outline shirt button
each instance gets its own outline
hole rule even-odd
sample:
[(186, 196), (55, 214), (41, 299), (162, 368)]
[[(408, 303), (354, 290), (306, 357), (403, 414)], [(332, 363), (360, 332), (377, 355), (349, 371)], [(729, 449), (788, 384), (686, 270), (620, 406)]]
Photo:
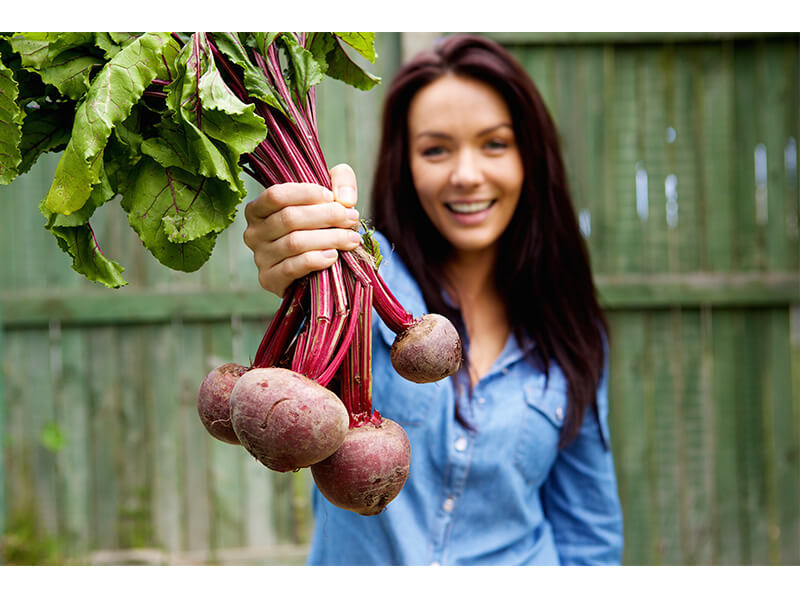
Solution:
[(485, 398), (481, 396), (482, 397), (478, 397), (477, 400), (479, 404), (484, 404), (486, 402)]
[(434, 561), (430, 563), (430, 566), (440, 566), (440, 563), (438, 561)]
[(468, 443), (466, 438), (462, 436), (458, 438), (457, 438), (454, 444), (455, 449), (459, 452), (463, 452), (467, 447)]
[(561, 406), (560, 406), (558, 407), (557, 407), (555, 412), (556, 416), (556, 417), (560, 422), (563, 418), (563, 410)]
[(452, 497), (448, 497), (443, 503), (442, 507), (444, 511), (449, 513), (453, 510), (454, 506), (454, 500)]

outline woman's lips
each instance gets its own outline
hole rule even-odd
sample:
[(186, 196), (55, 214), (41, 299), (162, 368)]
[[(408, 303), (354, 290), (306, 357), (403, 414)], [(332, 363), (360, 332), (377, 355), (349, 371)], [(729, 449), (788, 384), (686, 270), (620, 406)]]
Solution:
[(458, 222), (462, 224), (469, 225), (477, 224), (484, 220), (488, 215), (496, 200), (487, 200), (473, 201), (458, 201), (446, 203), (445, 204), (451, 216)]

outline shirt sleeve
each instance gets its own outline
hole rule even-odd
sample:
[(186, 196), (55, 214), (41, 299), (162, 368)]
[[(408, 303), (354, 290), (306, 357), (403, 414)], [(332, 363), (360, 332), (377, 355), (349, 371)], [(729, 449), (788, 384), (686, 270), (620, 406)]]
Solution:
[(612, 565), (621, 563), (623, 542), (623, 522), (612, 455), (608, 435), (608, 369), (606, 365), (597, 398), (597, 412), (592, 408), (586, 411), (578, 436), (566, 447), (561, 450), (541, 490), (542, 505), (552, 528), (561, 563), (565, 565)]

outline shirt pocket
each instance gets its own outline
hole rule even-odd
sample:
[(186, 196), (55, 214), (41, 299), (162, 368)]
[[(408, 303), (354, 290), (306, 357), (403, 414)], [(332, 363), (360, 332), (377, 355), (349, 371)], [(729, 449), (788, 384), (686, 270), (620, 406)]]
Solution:
[(545, 479), (557, 455), (558, 445), (566, 409), (566, 392), (564, 388), (550, 381), (546, 387), (544, 377), (541, 382), (525, 385), (523, 389), (524, 405), (514, 457), (515, 466), (527, 482), (538, 487)]

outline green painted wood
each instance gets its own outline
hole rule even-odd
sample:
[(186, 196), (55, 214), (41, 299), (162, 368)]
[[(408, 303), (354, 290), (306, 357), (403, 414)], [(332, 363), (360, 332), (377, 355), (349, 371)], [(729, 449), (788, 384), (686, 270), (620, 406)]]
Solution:
[(595, 276), (599, 296), (604, 307), (611, 310), (641, 307), (660, 307), (674, 305), (686, 306), (709, 305), (722, 307), (735, 306), (785, 305), (797, 302), (797, 296), (800, 291), (800, 281), (796, 273), (750, 273), (717, 272), (713, 273), (692, 273), (678, 274), (660, 273), (649, 275), (628, 274), (612, 275), (599, 274)]
[[(232, 314), (244, 318), (261, 318), (266, 322), (279, 304), (280, 299), (262, 290), (177, 290), (173, 292), (140, 292), (132, 289), (94, 293), (35, 292), (1, 294), (0, 299), (7, 329), (45, 326), (55, 320), (66, 326), (73, 326), (121, 323), (138, 324), (168, 322), (176, 317), (188, 321), (220, 321), (229, 322)], [(673, 305), (757, 306), (764, 305), (786, 305), (800, 301), (800, 275), (796, 272), (722, 272), (672, 273), (610, 275), (597, 272), (595, 279), (602, 304), (609, 309), (619, 309)]]
[(686, 564), (714, 565), (714, 513), (715, 493), (713, 375), (714, 359), (713, 348), (712, 309), (704, 307), (699, 310), (694, 328), (686, 330), (684, 340), (688, 339), (698, 347), (698, 353), (684, 352), (684, 360), (687, 371), (693, 374), (694, 385), (686, 394), (684, 401), (688, 407), (683, 414), (694, 415), (693, 422), (686, 425), (691, 432), (690, 437), (694, 451), (689, 453), (687, 471), (690, 476), (689, 490), (690, 552), (685, 558)]
[(174, 374), (179, 380), (178, 394), (170, 399), (179, 403), (178, 416), (181, 442), (180, 453), (182, 480), (180, 490), (182, 513), (183, 548), (187, 550), (200, 550), (208, 547), (210, 542), (211, 488), (207, 466), (209, 461), (208, 450), (209, 442), (208, 435), (197, 417), (197, 391), (202, 378), (197, 375), (205, 370), (205, 361), (201, 352), (196, 351), (202, 347), (203, 326), (186, 323), (182, 328), (179, 352), (181, 358), (178, 368)]
[[(616, 273), (617, 262), (614, 231), (616, 224), (616, 216), (619, 211), (619, 200), (616, 193), (617, 147), (617, 118), (615, 110), (616, 85), (615, 50), (611, 45), (603, 47), (603, 84), (602, 88), (603, 102), (603, 110), (602, 119), (606, 125), (602, 155), (602, 168), (605, 173), (603, 188), (602, 219), (596, 219), (599, 231), (596, 233), (598, 244), (602, 247), (600, 264), (594, 267), (602, 272)], [(595, 252), (592, 257), (598, 256)]]
[(702, 270), (707, 263), (707, 218), (701, 194), (703, 176), (704, 158), (699, 154), (702, 143), (702, 104), (704, 75), (702, 68), (706, 47), (691, 45), (681, 52), (673, 46), (671, 55), (671, 80), (667, 84), (673, 88), (669, 95), (668, 112), (662, 137), (666, 156), (666, 172), (661, 184), (660, 194), (668, 243), (668, 261), (672, 271), (691, 272)]
[[(792, 452), (785, 456), (786, 464), (786, 477), (789, 481), (788, 488), (793, 489), (796, 497), (800, 498), (800, 451), (797, 447), (800, 442), (800, 437), (796, 433), (800, 428), (800, 305), (795, 305), (790, 308), (790, 331), (789, 335), (791, 384), (790, 416), (788, 420), (794, 433), (792, 437), (794, 445)], [(782, 547), (791, 549), (783, 555), (786, 564), (799, 564), (800, 560), (797, 556), (800, 552), (800, 519), (792, 519), (794, 513), (790, 512), (791, 516), (787, 519), (788, 523), (781, 529)]]
[(775, 382), (772, 376), (773, 370), (776, 365), (770, 360), (774, 346), (771, 323), (772, 325), (771, 313), (763, 314), (762, 324), (768, 333), (765, 337), (766, 341), (763, 349), (766, 353), (764, 367), (761, 373), (760, 389), (762, 398), (761, 406), (763, 417), (763, 461), (761, 466), (763, 474), (764, 512), (766, 531), (766, 548), (768, 564), (780, 564), (780, 549), (778, 544), (779, 528), (776, 463), (778, 459), (776, 454), (777, 446), (775, 427), (773, 420), (776, 401), (774, 386)]
[(714, 439), (714, 502), (711, 507), (712, 515), (712, 534), (714, 538), (713, 564), (735, 565), (744, 563), (741, 552), (743, 534), (737, 518), (742, 497), (738, 487), (739, 476), (736, 457), (741, 441), (737, 438), (736, 429), (737, 421), (736, 398), (738, 387), (736, 379), (739, 345), (740, 341), (735, 334), (736, 312), (731, 310), (718, 310), (713, 313), (712, 323), (713, 373), (712, 377)]
[(702, 144), (698, 156), (703, 162), (703, 179), (699, 189), (704, 202), (707, 219), (708, 255), (707, 270), (731, 271), (734, 267), (734, 249), (737, 242), (736, 227), (736, 200), (733, 174), (735, 170), (734, 101), (733, 44), (726, 42), (709, 50), (704, 58), (702, 74), (703, 97), (700, 107), (702, 116), (701, 125), (703, 133)]
[(792, 33), (770, 32), (755, 33), (747, 32), (697, 32), (686, 31), (682, 32), (489, 32), (483, 34), (505, 44), (546, 45), (550, 46), (596, 44), (616, 44), (624, 47), (628, 45), (661, 44), (665, 42), (680, 43), (700, 42), (713, 43), (731, 40), (748, 40), (756, 36), (767, 38), (793, 38), (797, 35)]
[(279, 298), (261, 289), (230, 289), (212, 290), (193, 286), (192, 290), (178, 289), (171, 291), (139, 291), (132, 288), (117, 290), (95, 290), (91, 292), (70, 293), (59, 291), (24, 293), (5, 293), (0, 298), (6, 318), (6, 327), (23, 326), (42, 326), (54, 320), (73, 325), (87, 325), (125, 323), (157, 323), (180, 319), (187, 322), (198, 321), (229, 320), (232, 314), (248, 318), (265, 317), (274, 313), (280, 302)]
[[(6, 450), (7, 442), (5, 428), (7, 416), (6, 408), (5, 381), (5, 376), (4, 333), (2, 307), (0, 305), (0, 540), (5, 539), (6, 527), (6, 512), (7, 508), (6, 491), (7, 488), (6, 483), (7, 479), (6, 474)], [(0, 566), (3, 566), (5, 562), (3, 553), (0, 553)]]
[[(765, 331), (764, 312), (759, 311), (742, 319), (741, 360), (743, 365), (749, 365), (750, 369), (738, 369), (737, 374), (737, 397), (739, 445), (737, 449), (740, 469), (740, 489), (744, 500), (740, 517), (744, 535), (743, 559), (746, 564), (769, 564), (768, 539), (767, 535), (768, 509), (766, 493), (767, 480), (764, 469), (767, 458), (763, 404), (765, 395), (760, 389), (760, 380), (765, 369), (765, 354), (768, 342), (767, 337), (758, 333)], [(753, 339), (753, 343), (746, 342)]]
[(676, 541), (674, 549), (675, 561), (680, 564), (694, 563), (689, 559), (691, 552), (690, 488), (697, 480), (689, 470), (702, 455), (698, 456), (692, 426), (697, 423), (696, 416), (690, 412), (692, 405), (686, 402), (687, 397), (694, 399), (697, 395), (689, 393), (693, 377), (692, 368), (695, 364), (687, 365), (684, 360), (687, 354), (694, 356), (698, 354), (684, 334), (687, 329), (694, 329), (695, 336), (691, 340), (699, 339), (698, 333), (691, 320), (691, 315), (680, 309), (671, 309), (665, 319), (669, 342), (666, 346), (670, 377), (670, 403), (675, 432), (675, 454), (672, 459), (674, 466), (672, 470), (674, 478), (672, 485), (678, 516), (676, 523), (677, 529)]
[(648, 430), (644, 425), (646, 406), (643, 389), (646, 381), (644, 354), (646, 350), (643, 325), (644, 314), (631, 311), (623, 315), (615, 312), (609, 315), (611, 323), (611, 344), (609, 398), (609, 420), (625, 529), (624, 564), (649, 564), (648, 541), (651, 535), (652, 524), (650, 520), (647, 499), (649, 486), (647, 476), (647, 450)]
[(580, 126), (582, 131), (580, 149), (580, 162), (582, 169), (576, 175), (578, 187), (572, 191), (582, 230), (589, 246), (594, 269), (598, 272), (608, 271), (605, 247), (607, 243), (608, 222), (605, 209), (606, 203), (605, 191), (608, 184), (608, 173), (599, 157), (605, 156), (607, 128), (612, 125), (605, 122), (606, 96), (603, 92), (606, 79), (604, 74), (605, 58), (605, 48), (587, 48), (582, 51), (580, 57), (579, 90), (578, 97), (586, 100), (580, 110)]
[[(243, 451), (241, 447), (219, 442), (206, 435), (209, 457), (209, 484), (211, 488), (212, 508), (211, 532), (212, 540), (211, 548), (240, 547), (245, 545), (247, 524), (243, 489), (245, 485), (241, 460)], [(208, 325), (203, 328), (203, 358), (205, 370), (209, 371), (223, 364), (235, 361), (232, 348), (235, 331), (230, 321)], [(198, 389), (202, 381), (197, 381)], [(197, 421), (202, 427), (198, 416)]]
[(712, 564), (712, 549), (710, 508), (713, 502), (712, 492), (713, 488), (713, 434), (712, 405), (710, 401), (711, 352), (710, 347), (710, 308), (696, 310), (671, 310), (669, 315), (671, 368), (673, 372), (673, 404), (675, 408), (677, 440), (677, 476), (676, 487), (680, 505), (679, 531), (679, 564)]
[(58, 413), (58, 425), (64, 436), (63, 446), (56, 456), (61, 494), (60, 511), (63, 516), (61, 535), (65, 539), (67, 554), (72, 560), (87, 554), (92, 547), (92, 541), (90, 537), (92, 514), (90, 465), (92, 461), (91, 448), (91, 411), (87, 396), (89, 363), (85, 360), (89, 352), (86, 332), (81, 329), (61, 329), (59, 338), (56, 342), (58, 351), (58, 363), (54, 370), (54, 385), (58, 391), (56, 402)]
[(120, 403), (119, 361), (115, 359), (117, 355), (118, 333), (113, 326), (103, 326), (90, 332), (88, 354), (89, 370), (90, 426), (91, 461), (90, 466), (90, 484), (92, 492), (90, 504), (93, 517), (90, 526), (93, 547), (116, 549), (119, 545), (120, 481), (118, 474), (122, 457), (116, 447), (121, 434), (119, 417)]
[[(23, 340), (22, 349), (25, 362), (23, 368), (26, 394), (27, 398), (23, 421), (26, 441), (30, 449), (30, 464), (34, 495), (31, 507), (39, 535), (44, 539), (58, 540), (59, 524), (61, 515), (58, 509), (60, 496), (56, 479), (56, 470), (55, 451), (47, 440), (49, 433), (57, 431), (57, 424), (53, 401), (54, 395), (50, 373), (51, 363), (50, 340), (51, 334), (49, 330), (43, 330), (27, 335)], [(51, 551), (53, 559), (62, 551), (54, 541)]]
[(119, 463), (117, 476), (120, 481), (119, 531), (121, 548), (152, 547), (153, 533), (150, 497), (151, 492), (153, 452), (152, 433), (148, 427), (147, 410), (152, 404), (153, 387), (146, 366), (146, 362), (149, 345), (146, 333), (142, 328), (126, 328), (119, 337), (117, 349), (118, 361), (124, 366), (120, 370), (119, 387), (120, 436), (116, 450), (122, 458)]
[(743, 270), (759, 270), (765, 267), (763, 225), (759, 224), (759, 208), (756, 192), (755, 169), (755, 154), (757, 146), (763, 142), (758, 133), (757, 125), (760, 115), (758, 108), (761, 93), (757, 79), (756, 42), (748, 41), (736, 45), (734, 51), (734, 73), (735, 121), (734, 126), (730, 131), (730, 142), (736, 146), (736, 157), (734, 175), (736, 200), (736, 244), (735, 249), (736, 267)]
[(614, 273), (642, 272), (646, 270), (643, 264), (642, 238), (643, 234), (643, 220), (638, 209), (647, 206), (649, 216), (649, 196), (646, 200), (637, 190), (636, 179), (638, 170), (641, 182), (647, 169), (642, 159), (642, 143), (638, 123), (643, 107), (638, 104), (641, 82), (637, 74), (639, 61), (636, 54), (617, 52), (615, 56), (615, 91), (614, 98), (616, 161), (614, 166), (615, 182), (613, 193), (615, 200), (615, 211), (609, 224), (614, 234), (613, 252), (616, 262), (612, 265)]
[(155, 528), (155, 546), (173, 554), (183, 550), (182, 536), (183, 526), (182, 519), (181, 490), (183, 485), (182, 470), (183, 460), (180, 452), (181, 432), (179, 418), (180, 408), (179, 397), (180, 381), (178, 376), (183, 349), (181, 343), (182, 323), (177, 319), (165, 326), (147, 326), (151, 348), (147, 365), (151, 374), (155, 400), (152, 411), (148, 416), (155, 443), (152, 472), (153, 476), (152, 511)]
[[(770, 343), (766, 362), (769, 368), (765, 375), (761, 386), (765, 391), (765, 423), (769, 426), (771, 441), (768, 447), (770, 457), (764, 471), (769, 474), (768, 485), (770, 516), (768, 535), (770, 542), (770, 562), (774, 564), (800, 564), (800, 539), (796, 534), (800, 526), (800, 458), (800, 438), (797, 434), (793, 412), (791, 366), (790, 332), (786, 326), (787, 313), (785, 309), (773, 309), (767, 313), (767, 327)], [(794, 396), (800, 395), (796, 387)]]

